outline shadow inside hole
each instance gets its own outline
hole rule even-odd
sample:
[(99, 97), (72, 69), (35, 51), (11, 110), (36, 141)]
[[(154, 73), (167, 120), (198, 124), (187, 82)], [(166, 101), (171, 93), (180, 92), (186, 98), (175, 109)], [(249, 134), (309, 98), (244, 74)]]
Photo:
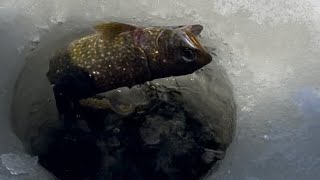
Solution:
[[(179, 84), (185, 89), (174, 88), (165, 80), (156, 81), (161, 85), (155, 87), (147, 85), (136, 87), (142, 96), (137, 98), (146, 98), (144, 104), (137, 104), (138, 109), (128, 115), (123, 116), (108, 110), (90, 107), (82, 107), (78, 114), (80, 115), (73, 131), (68, 131), (63, 128), (63, 123), (59, 120), (51, 87), (45, 75), (48, 69), (48, 60), (56, 50), (75, 36), (73, 31), (65, 32), (71, 28), (61, 27), (47, 34), (39, 45), (28, 57), (27, 62), (17, 82), (12, 108), (12, 127), (23, 143), (26, 151), (33, 155), (39, 156), (39, 163), (56, 175), (60, 179), (181, 179), (198, 179), (206, 173), (217, 161), (222, 159), (227, 148), (231, 142), (235, 129), (236, 110), (230, 83), (221, 68), (215, 64), (209, 64), (203, 71), (196, 73), (192, 85), (188, 76), (178, 77)], [(113, 92), (104, 94), (109, 98), (115, 97)], [(128, 97), (136, 96), (129, 93)], [(207, 81), (203, 87), (203, 80)], [(118, 95), (115, 99), (122, 98)]]

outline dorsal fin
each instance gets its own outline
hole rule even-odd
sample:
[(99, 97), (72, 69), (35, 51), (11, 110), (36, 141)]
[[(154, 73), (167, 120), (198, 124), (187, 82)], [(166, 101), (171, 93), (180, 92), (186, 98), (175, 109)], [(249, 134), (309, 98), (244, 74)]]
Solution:
[(136, 29), (136, 27), (132, 25), (121, 23), (113, 22), (109, 22), (111, 23), (102, 23), (95, 26), (94, 27), (95, 30), (100, 33), (107, 37), (112, 38), (123, 32), (130, 31)]

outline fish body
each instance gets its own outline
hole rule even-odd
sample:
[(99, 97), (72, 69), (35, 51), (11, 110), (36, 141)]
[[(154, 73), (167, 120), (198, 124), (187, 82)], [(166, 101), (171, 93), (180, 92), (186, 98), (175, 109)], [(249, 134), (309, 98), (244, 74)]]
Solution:
[[(105, 23), (97, 25), (94, 33), (71, 42), (67, 47), (63, 48), (50, 60), (49, 69), (47, 76), (53, 87), (56, 98), (61, 100), (61, 102), (70, 101), (75, 101), (93, 96), (93, 95), (121, 87), (129, 87), (159, 78), (189, 74), (211, 62), (211, 56), (198, 41), (197, 37), (203, 29), (201, 25), (166, 27), (140, 27), (119, 23)], [(63, 104), (57, 109), (63, 109)]]

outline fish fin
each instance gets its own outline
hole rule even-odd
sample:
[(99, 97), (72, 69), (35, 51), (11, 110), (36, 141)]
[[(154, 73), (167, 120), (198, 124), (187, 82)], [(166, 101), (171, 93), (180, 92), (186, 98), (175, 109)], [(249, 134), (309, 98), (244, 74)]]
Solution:
[(203, 29), (203, 26), (199, 24), (195, 24), (193, 25), (189, 25), (182, 28), (184, 28), (189, 29), (195, 36), (199, 36)]
[(99, 96), (89, 98), (80, 100), (80, 104), (83, 106), (90, 107), (96, 109), (107, 110), (111, 110), (118, 114), (123, 115), (128, 115), (134, 112), (135, 110), (135, 105), (133, 104), (123, 104), (119, 102), (112, 101), (103, 97), (104, 96), (99, 97)]
[(165, 28), (174, 29), (187, 29), (192, 32), (195, 36), (199, 36), (203, 29), (203, 26), (199, 24), (195, 24), (193, 25), (187, 25), (171, 26), (164, 26)]
[(111, 38), (114, 37), (123, 32), (130, 31), (136, 29), (136, 27), (128, 24), (113, 22), (109, 22), (111, 23), (102, 23), (95, 26), (94, 25), (94, 29), (98, 32), (101, 33), (106, 36)]

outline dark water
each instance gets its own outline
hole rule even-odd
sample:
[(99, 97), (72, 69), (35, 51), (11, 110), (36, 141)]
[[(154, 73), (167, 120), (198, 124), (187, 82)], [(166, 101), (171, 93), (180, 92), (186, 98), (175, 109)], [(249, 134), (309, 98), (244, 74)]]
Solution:
[[(104, 110), (98, 110), (84, 108), (79, 114), (80, 119), (75, 130), (71, 131), (64, 129), (63, 123), (59, 120), (51, 87), (45, 75), (48, 69), (48, 62), (57, 49), (74, 38), (87, 33), (90, 28), (80, 27), (76, 28), (72, 23), (66, 23), (53, 29), (40, 39), (44, 39), (28, 57), (24, 68), (17, 82), (12, 108), (12, 122), (14, 131), (23, 143), (24, 147), (28, 153), (39, 156), (39, 162), (58, 177), (64, 179), (79, 179), (90, 178), (97, 179), (105, 177), (116, 179), (129, 179), (133, 176), (139, 179), (169, 178), (180, 179), (190, 178), (195, 179), (203, 175), (213, 166), (215, 162), (223, 157), (226, 150), (231, 141), (235, 131), (235, 117), (236, 112), (230, 83), (222, 68), (213, 62), (202, 70), (191, 75), (174, 78), (167, 78), (154, 81), (154, 87), (173, 89), (168, 92), (162, 91), (149, 92), (144, 86), (131, 89), (123, 88), (104, 94), (111, 99), (117, 99), (117, 103), (133, 104), (137, 107), (143, 106), (142, 113), (136, 112), (124, 117)], [(112, 134), (117, 128), (121, 132), (117, 135)], [(170, 93), (177, 91), (176, 95), (170, 99)], [(150, 98), (151, 93), (157, 97)]]

